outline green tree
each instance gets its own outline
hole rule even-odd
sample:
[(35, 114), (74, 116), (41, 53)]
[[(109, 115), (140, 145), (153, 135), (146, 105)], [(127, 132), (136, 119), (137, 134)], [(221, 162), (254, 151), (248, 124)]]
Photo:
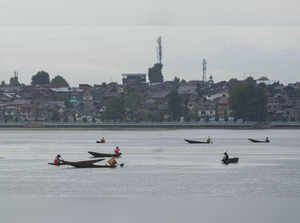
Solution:
[(138, 111), (140, 108), (142, 100), (140, 96), (137, 94), (133, 92), (130, 92), (126, 97), (125, 95), (125, 99), (124, 103), (126, 112), (127, 112), (130, 119), (131, 120), (135, 120), (137, 116)]
[(32, 76), (32, 85), (46, 85), (50, 83), (50, 77), (48, 73), (44, 71), (39, 71), (38, 73)]
[(183, 111), (184, 121), (188, 122), (191, 121), (192, 117), (193, 116), (191, 111), (190, 111), (188, 107), (189, 101), (190, 100), (189, 97), (185, 97), (187, 98), (184, 98), (183, 103)]
[(199, 97), (202, 97), (205, 93), (205, 88), (203, 86), (202, 87), (200, 83), (197, 83), (196, 90), (197, 93)]
[(172, 90), (168, 96), (168, 111), (170, 116), (173, 121), (178, 121), (182, 114), (183, 107), (182, 102), (182, 100), (180, 96), (177, 91), (178, 90)]
[(20, 86), (20, 84), (18, 80), (18, 78), (16, 75), (15, 77), (11, 77), (9, 83), (10, 86)]
[(2, 81), (1, 82), (1, 86), (5, 86), (6, 84), (4, 80)]
[(117, 97), (117, 96), (109, 99), (105, 104), (105, 110), (103, 116), (104, 119), (107, 120), (121, 121), (124, 120), (125, 115), (125, 111), (124, 100), (122, 96)]
[(179, 78), (176, 76), (175, 75), (173, 82), (173, 86), (174, 88), (178, 88), (180, 85), (180, 78)]
[(51, 87), (57, 88), (62, 87), (69, 87), (69, 85), (65, 79), (61, 76), (59, 75), (56, 76), (56, 77), (51, 80)]
[(267, 102), (266, 89), (264, 85), (257, 85), (253, 79), (249, 78), (242, 82), (237, 84), (232, 87), (229, 93), (230, 97), (229, 98), (229, 103), (231, 108), (233, 112), (233, 116), (237, 119), (240, 118), (244, 120), (253, 121), (265, 121), (267, 117), (267, 110), (266, 106)]

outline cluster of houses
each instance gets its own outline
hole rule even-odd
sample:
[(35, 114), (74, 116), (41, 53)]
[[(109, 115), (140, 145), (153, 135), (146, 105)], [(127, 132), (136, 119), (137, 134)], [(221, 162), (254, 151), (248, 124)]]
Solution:
[[(141, 99), (141, 104), (136, 108), (135, 117), (125, 116), (125, 121), (169, 121), (170, 117), (168, 103), (168, 96), (173, 89), (176, 88), (184, 106), (185, 116), (181, 120), (190, 121), (221, 121), (234, 120), (229, 104), (229, 91), (232, 86), (232, 81), (225, 81), (214, 83), (211, 77), (208, 82), (198, 81), (190, 81), (178, 80), (147, 84), (145, 74), (123, 74), (123, 84), (114, 83), (114, 82), (91, 86), (87, 84), (81, 84), (77, 87), (63, 87), (22, 85), (0, 85), (0, 122), (52, 121), (55, 122), (98, 122), (105, 121), (103, 115), (105, 111), (107, 101), (113, 97), (117, 97), (128, 94), (128, 92), (134, 90), (135, 94)], [(286, 121), (300, 121), (300, 97), (296, 96), (292, 97), (286, 92), (286, 88), (300, 89), (300, 83), (290, 84), (288, 87), (278, 83), (273, 86), (274, 92), (269, 92), (268, 96), (267, 109), (271, 120)]]

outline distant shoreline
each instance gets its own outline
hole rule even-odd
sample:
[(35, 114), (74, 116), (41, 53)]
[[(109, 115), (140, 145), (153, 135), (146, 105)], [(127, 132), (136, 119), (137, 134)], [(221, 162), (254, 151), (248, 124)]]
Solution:
[(248, 129), (246, 130), (257, 129), (300, 129), (300, 123), (295, 123), (291, 124), (287, 123), (274, 123), (266, 124), (244, 123), (246, 124), (238, 123), (101, 123), (97, 124), (83, 123), (52, 123), (35, 122), (31, 123), (0, 123), (0, 130), (19, 130), (17, 129), (24, 130), (26, 129), (31, 130), (79, 130), (83, 129), (85, 130), (89, 130), (110, 129), (108, 130), (137, 129), (159, 130), (164, 129), (242, 129)]

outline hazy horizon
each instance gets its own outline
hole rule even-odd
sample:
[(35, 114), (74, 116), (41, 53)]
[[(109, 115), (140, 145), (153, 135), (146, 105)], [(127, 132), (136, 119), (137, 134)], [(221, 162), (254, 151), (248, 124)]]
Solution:
[(38, 71), (43, 70), (48, 71), (52, 78), (57, 75), (62, 75), (73, 86), (83, 83), (96, 84), (113, 81), (121, 82), (121, 73), (147, 73), (149, 68), (156, 62), (156, 40), (158, 36), (162, 36), (163, 51), (163, 74), (166, 80), (172, 80), (175, 76), (188, 80), (198, 80), (202, 78), (202, 59), (207, 58), (207, 75), (213, 75), (214, 80), (218, 81), (233, 78), (242, 79), (250, 75), (256, 78), (266, 75), (269, 79), (287, 83), (299, 81), (299, 63), (300, 57), (298, 40), (300, 36), (300, 2), (292, 0), (267, 0), (261, 1), (255, 0), (248, 3), (231, 0), (224, 2), (218, 2), (213, 0), (209, 2), (188, 1), (177, 3), (168, 0), (163, 2), (143, 0), (134, 0), (129, 4), (122, 1), (100, 1), (90, 0), (83, 2), (66, 0), (62, 1), (55, 0), (47, 2), (31, 0), (24, 2), (2, 0), (0, 4), (0, 80), (8, 82), (14, 71), (18, 71), (20, 81), (29, 84), (32, 76)]

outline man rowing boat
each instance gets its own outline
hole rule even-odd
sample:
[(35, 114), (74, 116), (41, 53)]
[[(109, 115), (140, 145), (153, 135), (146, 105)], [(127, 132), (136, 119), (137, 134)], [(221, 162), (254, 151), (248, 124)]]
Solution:
[(228, 156), (227, 152), (224, 152), (224, 156), (222, 160), (224, 162), (226, 162), (229, 158), (229, 154)]
[(211, 139), (210, 136), (208, 136), (207, 141), (207, 143), (211, 143)]
[(63, 159), (61, 159), (61, 155), (59, 154), (57, 154), (53, 161), (54, 164), (56, 165), (60, 165), (63, 161)]
[(105, 143), (105, 140), (103, 136), (99, 141), (102, 143)]
[(114, 153), (118, 155), (119, 153), (120, 155), (120, 150), (118, 146), (117, 146), (114, 151)]

